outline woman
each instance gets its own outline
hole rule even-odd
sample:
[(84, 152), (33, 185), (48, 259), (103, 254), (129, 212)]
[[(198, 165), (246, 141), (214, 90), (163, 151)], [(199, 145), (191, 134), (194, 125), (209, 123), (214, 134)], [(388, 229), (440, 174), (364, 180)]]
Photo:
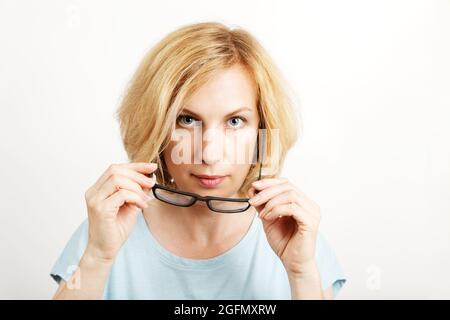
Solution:
[[(333, 299), (346, 280), (332, 249), (318, 230), (320, 215), (320, 207), (288, 180), (279, 176), (286, 153), (296, 142), (298, 122), (278, 72), (270, 58), (255, 38), (242, 29), (230, 29), (220, 23), (200, 23), (183, 27), (169, 34), (152, 49), (144, 59), (133, 78), (118, 112), (123, 141), (131, 163), (111, 165), (85, 193), (88, 217), (75, 232), (51, 271), (51, 276), (60, 284), (54, 299)], [(255, 150), (247, 154), (258, 162), (236, 161), (235, 156), (244, 154), (248, 150)], [(220, 197), (226, 199), (206, 201), (203, 197)]]

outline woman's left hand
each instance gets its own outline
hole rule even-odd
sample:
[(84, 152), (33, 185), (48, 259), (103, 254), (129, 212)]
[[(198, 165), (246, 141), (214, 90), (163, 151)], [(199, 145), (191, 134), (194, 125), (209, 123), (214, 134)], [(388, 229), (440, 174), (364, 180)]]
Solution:
[(304, 193), (299, 190), (285, 178), (274, 178), (270, 179), (264, 179), (254, 182), (249, 191), (250, 197), (249, 203), (256, 208), (262, 221), (266, 236), (271, 247), (281, 260), (289, 276), (295, 277), (304, 275), (306, 273), (317, 272), (315, 261), (315, 253), (317, 233), (320, 220), (320, 207), (314, 202), (306, 197)]

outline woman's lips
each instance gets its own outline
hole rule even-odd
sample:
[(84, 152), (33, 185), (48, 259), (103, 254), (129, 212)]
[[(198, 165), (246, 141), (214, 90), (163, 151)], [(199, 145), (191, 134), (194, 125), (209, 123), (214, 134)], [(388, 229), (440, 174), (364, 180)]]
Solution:
[(207, 188), (213, 188), (217, 186), (224, 180), (226, 176), (217, 176), (197, 175), (193, 175), (199, 182), (200, 185)]

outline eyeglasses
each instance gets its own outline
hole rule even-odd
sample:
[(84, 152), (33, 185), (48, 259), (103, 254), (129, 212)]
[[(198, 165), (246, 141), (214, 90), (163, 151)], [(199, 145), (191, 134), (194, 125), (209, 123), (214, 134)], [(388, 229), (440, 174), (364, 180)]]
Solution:
[[(223, 213), (237, 213), (246, 211), (251, 205), (249, 202), (249, 198), (229, 198), (210, 196), (201, 196), (197, 194), (173, 189), (159, 184), (155, 184), (152, 189), (153, 194), (156, 199), (169, 204), (182, 207), (189, 207), (193, 205), (198, 201), (203, 201), (211, 211)], [(257, 180), (261, 180), (261, 173), (263, 160), (259, 159), (260, 164), (259, 171), (259, 175)], [(261, 157), (263, 159), (265, 143), (262, 143), (261, 150), (262, 148)], [(257, 152), (259, 158), (260, 151), (259, 150), (259, 141), (258, 143)], [(262, 136), (264, 141), (264, 132)]]
[(172, 189), (156, 184), (154, 185), (153, 190), (154, 197), (159, 200), (172, 205), (184, 207), (188, 207), (194, 205), (198, 201), (204, 201), (210, 210), (223, 213), (236, 213), (246, 211), (250, 206), (250, 204), (246, 198), (227, 198), (208, 196), (203, 197), (193, 193), (185, 192)]

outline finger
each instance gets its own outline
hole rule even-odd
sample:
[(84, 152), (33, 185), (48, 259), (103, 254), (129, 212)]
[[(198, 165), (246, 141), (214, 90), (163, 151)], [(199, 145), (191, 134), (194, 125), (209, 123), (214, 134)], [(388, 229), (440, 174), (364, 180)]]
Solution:
[(299, 197), (299, 202), (298, 202), (301, 207), (304, 208), (309, 211), (313, 212), (320, 211), (320, 206), (314, 201), (310, 198), (303, 192), (301, 190), (295, 189)]
[(285, 203), (287, 204), (282, 204), (275, 207), (270, 211), (265, 214), (264, 219), (269, 221), (272, 220), (283, 217), (284, 216), (291, 216), (297, 220), (298, 221), (304, 222), (306, 217), (306, 212), (300, 208), (297, 204), (293, 203)]
[(106, 211), (110, 211), (118, 209), (126, 203), (135, 205), (143, 209), (148, 207), (148, 204), (137, 194), (131, 191), (125, 189), (121, 189), (116, 192), (106, 199), (102, 203)]
[(123, 164), (114, 164), (110, 166), (98, 180), (95, 185), (94, 190), (98, 190), (106, 181), (111, 175), (119, 175), (126, 176), (132, 179), (136, 182), (143, 186), (152, 187), (152, 183), (154, 179), (148, 177), (147, 175), (155, 171), (158, 166), (154, 163), (127, 163)]
[(289, 181), (285, 178), (265, 178), (267, 179), (263, 179), (255, 181), (252, 184), (256, 189), (261, 190), (275, 185), (285, 183)]
[(296, 202), (298, 203), (300, 199), (299, 198), (298, 194), (293, 190), (289, 190), (284, 192), (277, 195), (271, 199), (265, 204), (263, 209), (260, 213), (260, 217), (263, 218), (267, 212), (271, 211), (273, 208), (282, 204), (287, 204), (291, 202)]
[(257, 194), (258, 190), (256, 190), (256, 188), (252, 186), (252, 187), (249, 188), (248, 193), (249, 198), (251, 198)]
[[(255, 192), (254, 192), (249, 196), (252, 197), (258, 193), (258, 192), (270, 187), (276, 185), (284, 183), (290, 183), (288, 178), (272, 178), (270, 179), (266, 179), (260, 180), (253, 182), (251, 188), (255, 188)], [(299, 190), (293, 186), (293, 188), (297, 194), (298, 203), (303, 207), (309, 210), (314, 211), (320, 210), (320, 208), (317, 203), (316, 203), (309, 198), (300, 190)], [(261, 185), (254, 185), (261, 182)]]
[[(144, 192), (144, 193), (148, 195), (149, 191), (153, 188), (147, 187), (142, 187), (142, 189)], [(156, 179), (155, 182), (156, 184)]]
[[(254, 188), (255, 187), (250, 187), (248, 192), (248, 196), (251, 198), (255, 196), (259, 191)], [(258, 205), (260, 206), (255, 206), (256, 209), (258, 213), (262, 211), (260, 210), (263, 210), (263, 205)]]
[(119, 175), (111, 175), (108, 179), (98, 191), (96, 198), (101, 201), (107, 198), (114, 193), (117, 192), (118, 188), (125, 189), (136, 193), (141, 196), (142, 199), (148, 201), (149, 198), (140, 185), (133, 180), (127, 177)]
[(277, 184), (261, 191), (250, 199), (249, 201), (251, 205), (256, 206), (260, 205), (266, 202), (276, 195), (286, 191), (289, 190), (293, 189), (293, 186), (289, 183), (283, 183), (281, 184)]

